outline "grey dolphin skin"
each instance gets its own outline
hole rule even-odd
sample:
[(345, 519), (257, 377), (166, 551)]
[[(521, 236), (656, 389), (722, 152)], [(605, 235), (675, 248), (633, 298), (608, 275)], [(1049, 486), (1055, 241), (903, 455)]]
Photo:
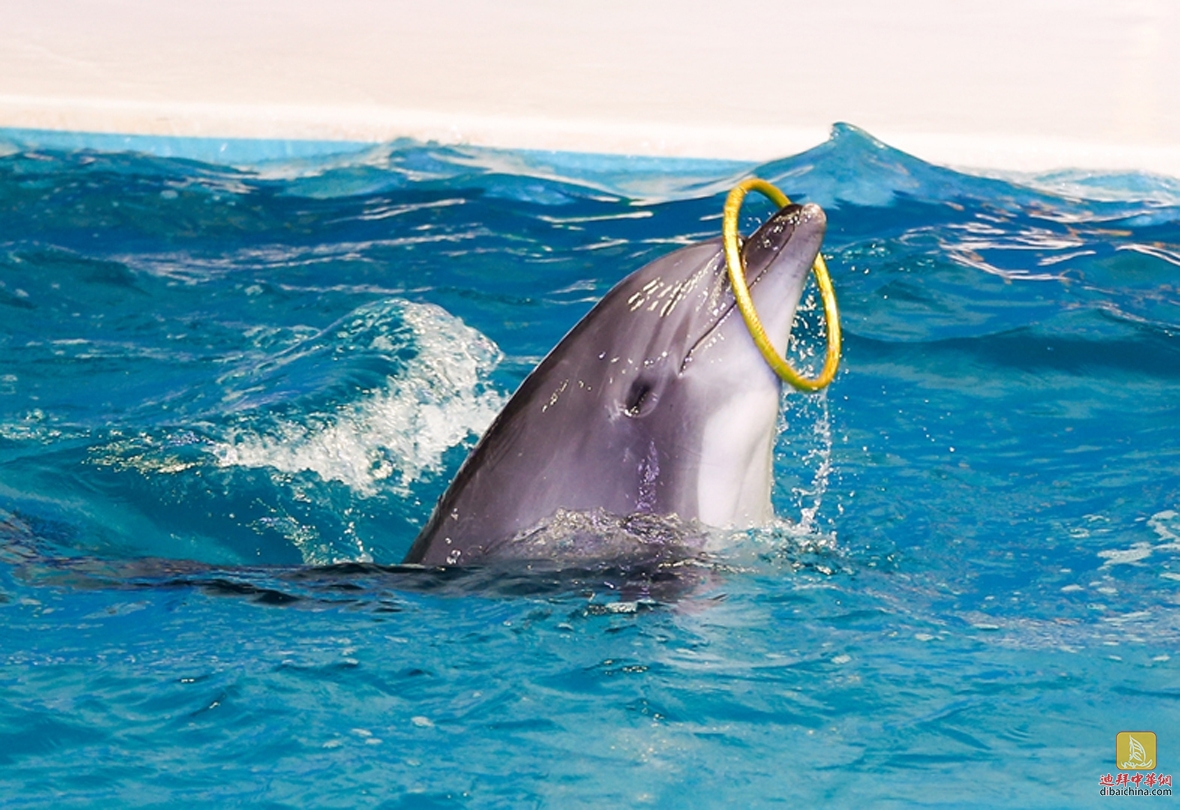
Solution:
[[(405, 558), (404, 563), (453, 566), (521, 556), (513, 540), (563, 510), (581, 512), (600, 510), (616, 515), (663, 515), (714, 526), (749, 527), (772, 517), (770, 497), (774, 435), (782, 383), (760, 355), (735, 305), (719, 239), (682, 248), (653, 262), (623, 279), (572, 329), (526, 379), (468, 457)], [(751, 293), (770, 340), (781, 354), (786, 348), (796, 307), (824, 234), (827, 220), (818, 205), (789, 205), (775, 214), (742, 247)]]

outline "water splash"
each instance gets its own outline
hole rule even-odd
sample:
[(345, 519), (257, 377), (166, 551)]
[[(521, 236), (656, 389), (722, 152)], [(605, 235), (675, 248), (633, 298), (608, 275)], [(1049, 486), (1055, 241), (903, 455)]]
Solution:
[(284, 473), (313, 472), (326, 481), (340, 481), (362, 496), (373, 496), (383, 487), (408, 497), (411, 485), (428, 475), (441, 473), (444, 452), (468, 439), (481, 435), (503, 405), (504, 396), (489, 386), (488, 379), (503, 355), (490, 340), (438, 306), (395, 300), (363, 308), (335, 330), (335, 339), (351, 343), (362, 333), (369, 337), (369, 349), (385, 354), (411, 354), (404, 366), (379, 389), (367, 391), (359, 401), (347, 403), (327, 413), (309, 413), (297, 419), (284, 418), (262, 431), (252, 424), (232, 429), (229, 437), (214, 444), (212, 451), (221, 467), (269, 468)]
[[(793, 534), (803, 538), (828, 534), (823, 543), (835, 543), (835, 534), (831, 526), (821, 528), (818, 519), (833, 471), (833, 428), (827, 388), (815, 394), (803, 394), (784, 387), (776, 430), (775, 469), (782, 481), (776, 481), (776, 505), (799, 517), (793, 524)], [(825, 358), (827, 333), (824, 311), (813, 277), (807, 285), (795, 313), (787, 353), (789, 362), (806, 377), (815, 377)]]

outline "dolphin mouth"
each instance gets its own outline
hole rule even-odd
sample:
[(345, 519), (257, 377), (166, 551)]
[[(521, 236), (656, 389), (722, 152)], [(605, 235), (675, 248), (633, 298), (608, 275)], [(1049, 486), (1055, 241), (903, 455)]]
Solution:
[[(743, 243), (741, 251), (747, 275), (747, 285), (756, 304), (766, 305), (766, 301), (757, 301), (757, 285), (772, 274), (781, 271), (800, 281), (797, 286), (800, 293), (818, 254), (826, 226), (826, 217), (822, 209), (813, 202), (802, 205), (791, 204), (780, 209)], [(692, 344), (681, 363), (680, 372), (684, 373), (699, 348), (710, 345), (721, 327), (727, 322), (736, 308), (736, 300), (728, 278), (724, 252), (720, 250), (712, 262), (715, 283), (722, 300), (714, 309), (715, 316), (707, 328)], [(790, 245), (797, 245), (803, 241), (802, 252), (784, 256), (783, 252)], [(798, 302), (797, 297), (795, 301), (778, 301), (777, 305), (787, 305), (793, 312)]]

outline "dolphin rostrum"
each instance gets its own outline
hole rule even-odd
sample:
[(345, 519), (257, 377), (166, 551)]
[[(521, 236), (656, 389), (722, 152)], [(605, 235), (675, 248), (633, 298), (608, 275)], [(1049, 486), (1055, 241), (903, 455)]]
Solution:
[[(759, 353), (735, 305), (719, 239), (682, 248), (639, 269), (614, 286), (528, 376), (465, 461), (406, 556), (405, 564), (462, 565), (529, 555), (514, 547), (515, 539), (563, 511), (669, 516), (719, 527), (748, 527), (769, 521), (773, 444), (782, 384)], [(747, 241), (742, 250), (752, 297), (771, 341), (779, 353), (785, 352), (796, 307), (825, 232), (826, 218), (818, 205), (784, 206)]]

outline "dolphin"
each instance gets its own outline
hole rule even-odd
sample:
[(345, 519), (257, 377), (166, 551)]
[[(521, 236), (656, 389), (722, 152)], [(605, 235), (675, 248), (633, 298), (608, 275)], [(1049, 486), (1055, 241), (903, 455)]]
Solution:
[[(665, 516), (690, 524), (743, 528), (766, 523), (771, 517), (772, 454), (782, 383), (760, 354), (736, 308), (720, 239), (681, 248), (639, 269), (614, 286), (530, 373), (466, 459), (403, 560), (408, 565), (459, 566), (532, 556), (538, 547), (520, 539), (558, 515), (570, 513)], [(750, 292), (771, 342), (781, 354), (786, 349), (797, 303), (823, 240), (827, 219), (818, 205), (791, 205), (781, 208), (744, 243), (742, 250)]]

